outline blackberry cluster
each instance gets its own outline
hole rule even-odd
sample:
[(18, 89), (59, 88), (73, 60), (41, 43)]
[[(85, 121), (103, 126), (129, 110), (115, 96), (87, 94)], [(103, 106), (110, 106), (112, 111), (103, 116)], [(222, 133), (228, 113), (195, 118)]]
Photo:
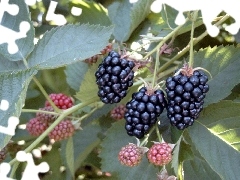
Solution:
[(98, 69), (95, 74), (96, 78), (96, 82), (99, 88), (98, 95), (100, 97), (101, 101), (107, 104), (110, 103), (117, 103), (121, 101), (121, 99), (125, 97), (127, 93), (128, 87), (132, 86), (133, 84), (134, 73), (132, 69), (133, 69), (135, 65), (134, 62), (130, 61), (126, 59), (121, 59), (119, 54), (114, 51), (110, 51), (112, 52), (109, 52), (108, 56), (104, 58), (103, 62), (99, 65)]
[(149, 93), (148, 89), (146, 87), (142, 87), (140, 90), (132, 95), (132, 100), (126, 104), (126, 106), (127, 110), (124, 117), (126, 121), (125, 125), (125, 129), (127, 130), (128, 135), (137, 137), (137, 138), (141, 139), (144, 135), (148, 133), (151, 127), (151, 126), (155, 124), (157, 120), (157, 118), (162, 112), (166, 105), (166, 101), (164, 95), (164, 94), (161, 90), (157, 90)]
[(198, 118), (199, 114), (203, 109), (204, 99), (209, 89), (209, 85), (207, 84), (208, 78), (203, 71), (199, 70), (195, 70), (191, 76), (184, 75), (182, 72), (175, 76), (167, 78), (166, 83), (166, 90), (168, 102), (167, 115), (170, 120), (171, 124), (175, 126), (181, 130), (193, 124), (195, 119)]

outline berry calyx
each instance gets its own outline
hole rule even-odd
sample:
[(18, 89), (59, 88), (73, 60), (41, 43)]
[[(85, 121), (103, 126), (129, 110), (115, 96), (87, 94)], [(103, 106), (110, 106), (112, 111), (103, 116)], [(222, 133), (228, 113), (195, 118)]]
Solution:
[(66, 120), (62, 121), (56, 126), (55, 127), (49, 134), (49, 139), (54, 139), (56, 141), (60, 141), (64, 139), (66, 139), (72, 136), (73, 136), (75, 130), (73, 125), (70, 120)]
[(126, 96), (128, 88), (129, 87), (133, 85), (134, 72), (133, 69), (135, 65), (134, 62), (128, 60), (123, 58), (120, 58), (120, 56), (117, 52), (113, 51), (111, 51), (104, 59), (102, 63), (99, 65), (98, 69), (95, 74), (97, 84), (99, 89), (98, 94), (102, 102), (107, 104), (110, 103), (110, 104), (119, 102)]
[(95, 55), (89, 58), (84, 60), (84, 62), (90, 64), (91, 65), (97, 62), (97, 61), (99, 57), (98, 53), (97, 55)]
[(110, 52), (111, 50), (112, 52), (112, 48), (113, 48), (111, 43), (109, 43), (102, 51), (101, 49), (101, 54), (104, 55)]
[[(41, 121), (45, 122), (50, 123), (54, 122), (57, 117), (58, 116), (52, 115), (54, 114), (49, 114), (41, 112), (37, 112), (36, 115), (36, 117), (40, 119)], [(54, 110), (52, 106), (47, 106), (43, 108), (39, 108), (39, 110), (44, 111), (54, 112)]]
[(118, 155), (118, 159), (122, 165), (128, 166), (130, 167), (137, 166), (141, 161), (142, 157), (144, 153), (145, 152), (141, 149), (142, 148), (132, 143), (129, 143), (129, 144), (121, 148), (121, 149)]
[(178, 129), (183, 130), (189, 126), (193, 125), (195, 119), (199, 118), (199, 115), (203, 108), (204, 100), (206, 94), (209, 90), (209, 85), (207, 84), (208, 78), (202, 70), (197, 70), (198, 68), (194, 69), (185, 64), (184, 67), (178, 71), (178, 72), (175, 76), (167, 78), (166, 83), (166, 90), (168, 102), (167, 113), (168, 118), (170, 119), (170, 123), (178, 128)]
[(162, 166), (168, 164), (172, 159), (172, 150), (171, 146), (167, 143), (163, 142), (164, 143), (155, 142), (150, 148), (147, 153), (147, 157), (150, 163), (151, 163), (157, 166)]
[(126, 111), (127, 110), (125, 105), (121, 104), (122, 105), (119, 105), (112, 109), (110, 113), (112, 118), (116, 120), (118, 120), (123, 119)]
[(126, 105), (127, 110), (124, 117), (126, 121), (125, 126), (126, 132), (127, 130), (128, 135), (133, 136), (134, 136), (140, 139), (144, 137), (144, 135), (148, 133), (151, 127), (156, 123), (157, 119), (163, 111), (166, 105), (166, 102), (165, 97), (163, 91), (159, 89), (155, 90), (152, 89), (154, 88), (146, 87), (142, 87), (140, 90), (132, 95), (132, 98)]
[[(73, 98), (66, 95), (62, 93), (58, 93), (58, 94), (53, 93), (49, 95), (50, 98), (59, 109), (67, 109), (72, 107), (74, 102)], [(45, 106), (51, 106), (49, 102), (47, 100), (45, 103)]]
[(31, 119), (27, 122), (26, 127), (26, 128), (30, 135), (34, 136), (38, 136), (42, 134), (48, 127), (48, 123), (47, 122), (43, 122), (40, 118), (36, 117)]

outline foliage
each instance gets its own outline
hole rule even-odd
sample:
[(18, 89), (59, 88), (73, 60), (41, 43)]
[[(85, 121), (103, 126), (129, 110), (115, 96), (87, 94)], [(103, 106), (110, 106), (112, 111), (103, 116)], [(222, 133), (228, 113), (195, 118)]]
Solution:
[[(20, 117), (20, 125), (24, 125), (31, 119), (46, 100), (48, 93), (64, 93), (75, 98), (75, 105), (71, 108), (64, 111), (55, 111), (59, 116), (43, 135), (38, 137), (31, 137), (25, 129), (17, 128), (15, 136), (0, 133), (0, 148), (9, 147), (9, 155), (6, 161), (16, 168), (12, 173), (12, 177), (18, 180), (24, 168), (22, 164), (17, 168), (18, 164), (15, 157), (18, 149), (30, 152), (37, 147), (52, 146), (49, 150), (42, 150), (42, 159), (34, 158), (37, 163), (45, 161), (50, 165), (51, 173), (40, 174), (42, 179), (155, 179), (160, 171), (166, 168), (169, 174), (185, 180), (198, 179), (238, 179), (240, 173), (238, 169), (240, 165), (240, 120), (239, 103), (240, 77), (239, 44), (233, 40), (233, 36), (222, 29), (216, 39), (208, 36), (199, 13), (194, 25), (194, 39), (190, 38), (192, 27), (192, 21), (188, 20), (184, 25), (178, 26), (174, 23), (176, 12), (173, 8), (167, 6), (161, 13), (153, 13), (150, 9), (153, 0), (132, 2), (128, 0), (116, 1), (106, 0), (94, 1), (60, 0), (55, 12), (65, 16), (68, 23), (59, 27), (55, 21), (46, 21), (46, 15), (50, 1), (44, 0), (28, 7), (25, 2), (14, 0), (20, 8), (20, 14), (13, 16), (5, 13), (1, 24), (17, 32), (20, 22), (25, 21), (30, 22), (30, 28), (26, 37), (16, 41), (20, 51), (13, 55), (8, 53), (6, 44), (0, 44), (0, 100), (8, 100), (9, 108), (5, 111), (0, 110), (0, 126), (8, 126), (8, 119), (12, 116)], [(141, 61), (146, 61), (150, 56), (152, 61), (146, 67), (135, 71), (134, 85), (130, 88), (126, 97), (121, 102), (125, 104), (130, 100), (132, 95), (143, 83), (138, 77), (142, 77), (145, 81), (156, 83), (163, 82), (192, 57), (188, 54), (195, 56), (193, 66), (206, 69), (209, 73), (209, 82), (210, 90), (205, 98), (204, 108), (194, 125), (182, 131), (171, 126), (165, 109), (159, 118), (159, 124), (153, 127), (147, 137), (139, 143), (144, 146), (150, 147), (153, 141), (159, 141), (163, 139), (167, 142), (175, 145), (173, 152), (173, 160), (165, 167), (155, 167), (149, 163), (145, 155), (139, 166), (131, 168), (122, 166), (118, 160), (118, 153), (122, 147), (129, 143), (138, 143), (135, 138), (128, 136), (124, 128), (125, 120), (116, 121), (111, 118), (110, 111), (115, 105), (104, 105), (97, 96), (98, 88), (95, 82), (95, 73), (99, 64), (106, 54), (101, 54), (101, 50), (106, 47), (111, 42), (115, 51), (122, 50), (136, 56)], [(66, 118), (69, 115), (75, 123), (79, 123), (80, 127), (70, 139), (51, 144), (47, 136), (57, 123)], [(88, 64), (83, 61), (98, 54), (98, 62), (94, 64)], [(71, 10), (74, 6), (82, 9), (82, 14), (78, 16), (71, 14)], [(216, 21), (220, 24), (230, 21), (222, 13)], [(159, 54), (159, 50), (165, 44), (169, 44), (168, 53)], [(191, 41), (194, 46), (194, 52), (188, 47)], [(163, 90), (165, 89), (164, 83), (160, 83)], [(34, 40), (38, 40), (37, 44), (33, 44)], [(25, 143), (20, 145), (22, 139)], [(10, 145), (16, 147), (10, 149)], [(64, 167), (60, 173), (60, 167)]]

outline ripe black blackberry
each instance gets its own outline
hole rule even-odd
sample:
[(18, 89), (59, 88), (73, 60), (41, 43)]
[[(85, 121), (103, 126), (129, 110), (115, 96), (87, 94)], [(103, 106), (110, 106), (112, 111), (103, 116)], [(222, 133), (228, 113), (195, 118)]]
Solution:
[(120, 56), (117, 52), (113, 51), (109, 52), (108, 56), (104, 58), (103, 62), (99, 65), (97, 72), (95, 73), (96, 81), (97, 84), (99, 88), (98, 95), (100, 97), (101, 101), (107, 104), (108, 103), (117, 103), (121, 101), (121, 99), (125, 97), (127, 93), (128, 87), (132, 86), (133, 84), (134, 73), (133, 69), (135, 65), (134, 62), (120, 57)]
[(140, 139), (144, 137), (144, 135), (148, 133), (151, 127), (151, 126), (155, 124), (157, 120), (157, 118), (162, 112), (166, 105), (166, 101), (162, 90), (155, 90), (151, 88), (142, 87), (140, 90), (132, 95), (132, 100), (127, 103), (126, 106), (127, 110), (124, 117), (126, 121), (125, 125), (125, 129), (127, 130), (128, 135), (133, 136), (134, 136)]
[(198, 68), (193, 69), (186, 64), (185, 64), (183, 68), (179, 70), (179, 74), (172, 77), (167, 78), (166, 83), (166, 90), (168, 102), (167, 115), (170, 120), (171, 124), (175, 126), (181, 130), (190, 126), (194, 123), (194, 121), (199, 115), (203, 108), (204, 100), (205, 96), (209, 89), (209, 85), (207, 84), (208, 78), (206, 74)]

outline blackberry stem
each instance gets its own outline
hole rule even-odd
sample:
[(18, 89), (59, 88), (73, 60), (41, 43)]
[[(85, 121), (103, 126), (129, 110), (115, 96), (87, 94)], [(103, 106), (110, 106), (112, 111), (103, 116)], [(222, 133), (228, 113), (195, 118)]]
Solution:
[(178, 168), (178, 178), (179, 180), (183, 180), (184, 179), (182, 174), (183, 168), (183, 162), (180, 162)]
[[(187, 46), (180, 51), (179, 52), (178, 54), (174, 56), (174, 57), (164, 64), (159, 68), (159, 72), (161, 72), (168, 68), (168, 66), (188, 52), (190, 48), (189, 43)], [(195, 45), (200, 41), (206, 36), (208, 35), (208, 32), (206, 31), (197, 37), (193, 39), (193, 45)], [(214, 24), (218, 26), (219, 25), (226, 21), (226, 20), (230, 18), (230, 17), (228, 14), (224, 16), (216, 23)]]
[[(61, 113), (49, 111), (40, 110), (32, 109), (22, 109), (21, 113), (22, 112), (29, 113), (37, 113), (38, 112), (46, 114), (56, 115), (60, 115), (62, 113), (60, 112)], [(76, 117), (70, 116), (65, 116), (68, 118), (72, 118), (72, 119)]]
[(149, 136), (151, 135), (155, 128), (151, 128), (151, 129), (148, 134), (148, 135), (144, 137), (143, 141), (141, 142), (139, 146), (140, 146), (140, 147), (145, 145), (146, 144), (147, 144)]
[(168, 40), (172, 37), (175, 36), (175, 35), (179, 29), (183, 27), (185, 23), (190, 19), (186, 18), (186, 20), (184, 24), (182, 25), (177, 26), (173, 31), (163, 38), (157, 46), (149, 52), (147, 54), (143, 59), (145, 59), (152, 55), (155, 51), (159, 51), (159, 50), (167, 40)]
[[(33, 149), (49, 134), (55, 127), (56, 126), (67, 116), (72, 113), (86, 106), (95, 102), (99, 101), (99, 97), (97, 96), (89, 100), (89, 101), (78, 104), (68, 109), (62, 111), (62, 112), (58, 118), (45, 130), (43, 134), (42, 134), (29, 146), (24, 150), (27, 153), (31, 151)], [(12, 165), (16, 163), (17, 162), (16, 158), (15, 158), (8, 163), (11, 165)]]
[(192, 20), (191, 32), (190, 41), (190, 53), (189, 66), (192, 67), (193, 67), (194, 60), (193, 43), (194, 29), (195, 29), (194, 24), (196, 20), (198, 15), (198, 11), (194, 11), (191, 15), (192, 16), (191, 20)]
[(48, 101), (53, 108), (55, 112), (60, 112), (61, 111), (53, 102), (50, 98), (49, 96), (41, 84), (35, 76), (33, 76), (33, 79), (36, 84), (42, 93)]
[(158, 127), (158, 123), (156, 123), (155, 126), (156, 132), (159, 142), (162, 142), (162, 138), (159, 131)]
[(152, 82), (152, 87), (155, 87), (156, 80), (157, 70), (160, 64), (159, 61), (159, 55), (160, 53), (158, 49), (156, 52), (156, 58), (154, 72)]
[(22, 112), (31, 113), (35, 113), (40, 112), (41, 113), (55, 115), (59, 115), (59, 113), (50, 111), (39, 110), (33, 109), (22, 109), (21, 113)]

